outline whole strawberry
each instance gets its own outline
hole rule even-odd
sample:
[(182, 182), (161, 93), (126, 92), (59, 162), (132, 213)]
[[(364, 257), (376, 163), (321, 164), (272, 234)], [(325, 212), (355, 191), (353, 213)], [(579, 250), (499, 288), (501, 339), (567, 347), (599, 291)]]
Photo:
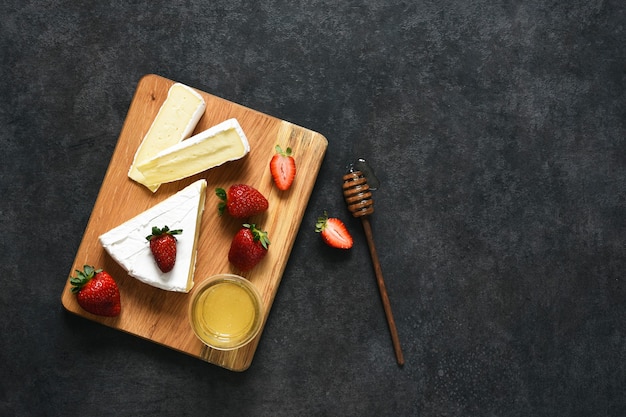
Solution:
[(113, 278), (106, 272), (101, 269), (96, 270), (93, 266), (85, 265), (83, 271), (76, 270), (77, 277), (70, 277), (71, 289), (72, 293), (76, 294), (78, 304), (85, 310), (96, 315), (112, 317), (119, 315), (121, 308), (120, 295), (118, 287)]
[(218, 210), (220, 217), (226, 210), (232, 216), (236, 218), (247, 218), (262, 213), (268, 209), (268, 201), (257, 189), (245, 184), (236, 184), (229, 187), (228, 192), (221, 188), (215, 190), (217, 196), (222, 200), (218, 205)]
[(258, 264), (266, 255), (270, 242), (267, 233), (257, 228), (255, 224), (243, 224), (242, 228), (239, 230), (232, 240), (228, 256), (229, 261), (236, 267), (242, 271), (248, 271)]
[(166, 273), (172, 270), (175, 264), (177, 249), (177, 241), (175, 235), (182, 233), (182, 229), (170, 230), (167, 225), (160, 229), (154, 226), (152, 229), (152, 234), (146, 237), (149, 242), (151, 251), (159, 268), (162, 272)]
[(337, 218), (329, 218), (326, 212), (322, 216), (318, 218), (316, 224), (316, 232), (320, 233), (323, 240), (326, 244), (332, 247), (342, 249), (350, 249), (353, 245), (353, 239), (343, 222)]
[(295, 161), (292, 155), (292, 150), (288, 146), (284, 152), (278, 144), (275, 148), (276, 152), (270, 162), (270, 169), (274, 182), (278, 189), (284, 191), (290, 188), (294, 180), (296, 173), (296, 166)]

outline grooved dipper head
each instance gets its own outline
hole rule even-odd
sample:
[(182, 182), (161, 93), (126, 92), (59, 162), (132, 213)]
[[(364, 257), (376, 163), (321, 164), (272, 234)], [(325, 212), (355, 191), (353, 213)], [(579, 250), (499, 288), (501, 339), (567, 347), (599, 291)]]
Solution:
[(374, 212), (372, 194), (368, 185), (367, 180), (361, 171), (348, 172), (343, 177), (343, 195), (349, 210), (353, 216), (357, 218), (371, 214)]

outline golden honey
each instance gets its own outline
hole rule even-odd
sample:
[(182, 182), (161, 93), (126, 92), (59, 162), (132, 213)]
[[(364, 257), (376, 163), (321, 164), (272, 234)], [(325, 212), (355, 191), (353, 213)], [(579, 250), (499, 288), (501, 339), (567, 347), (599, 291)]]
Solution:
[(221, 350), (228, 350), (235, 349), (244, 345), (254, 338), (260, 329), (261, 319), (261, 303), (259, 294), (253, 284), (241, 277), (228, 274), (223, 274), (208, 279), (197, 288), (190, 303), (190, 318), (192, 327), (197, 337), (210, 347)]

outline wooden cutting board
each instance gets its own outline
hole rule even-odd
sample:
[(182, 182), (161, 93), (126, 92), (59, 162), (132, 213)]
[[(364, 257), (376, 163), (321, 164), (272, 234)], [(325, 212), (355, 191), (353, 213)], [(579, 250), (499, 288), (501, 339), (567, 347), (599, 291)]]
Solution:
[[(326, 138), (318, 133), (200, 91), (206, 101), (206, 110), (196, 129), (196, 133), (230, 118), (238, 119), (250, 143), (250, 153), (245, 157), (180, 181), (163, 184), (155, 194), (126, 176), (137, 148), (151, 124), (174, 81), (155, 75), (146, 75), (139, 82), (93, 210), (68, 277), (86, 264), (105, 269), (114, 277), (120, 289), (122, 310), (117, 318), (107, 318), (93, 315), (83, 310), (77, 303), (68, 280), (62, 294), (62, 304), (69, 311), (85, 318), (171, 348), (233, 371), (242, 371), (249, 368), (263, 330), (251, 343), (237, 350), (225, 352), (208, 348), (196, 338), (189, 324), (187, 309), (191, 294), (169, 292), (146, 285), (131, 277), (104, 251), (97, 239), (100, 235), (160, 202), (198, 179), (204, 178), (207, 182), (207, 194), (198, 246), (195, 285), (215, 274), (228, 272), (238, 273), (251, 281), (261, 293), (264, 307), (264, 326), (278, 288), (328, 145)], [(227, 255), (232, 237), (243, 223), (227, 216), (217, 217), (218, 199), (213, 190), (218, 187), (226, 188), (235, 183), (246, 183), (258, 189), (269, 201), (268, 212), (249, 220), (268, 231), (271, 244), (266, 258), (248, 273), (239, 273), (228, 262)], [(298, 171), (292, 188), (282, 193), (274, 185), (268, 168), (276, 144), (293, 149)], [(313, 231), (314, 225), (303, 225)]]

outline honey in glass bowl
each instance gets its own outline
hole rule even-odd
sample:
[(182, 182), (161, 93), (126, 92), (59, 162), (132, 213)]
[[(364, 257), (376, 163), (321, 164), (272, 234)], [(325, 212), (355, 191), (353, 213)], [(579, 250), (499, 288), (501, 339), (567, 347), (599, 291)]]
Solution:
[(190, 301), (189, 314), (192, 328), (197, 337), (209, 347), (220, 350), (231, 350), (236, 349), (250, 342), (259, 332), (262, 320), (262, 313), (261, 298), (255, 286), (243, 277), (231, 274), (221, 274), (209, 278), (200, 284), (195, 290)]

